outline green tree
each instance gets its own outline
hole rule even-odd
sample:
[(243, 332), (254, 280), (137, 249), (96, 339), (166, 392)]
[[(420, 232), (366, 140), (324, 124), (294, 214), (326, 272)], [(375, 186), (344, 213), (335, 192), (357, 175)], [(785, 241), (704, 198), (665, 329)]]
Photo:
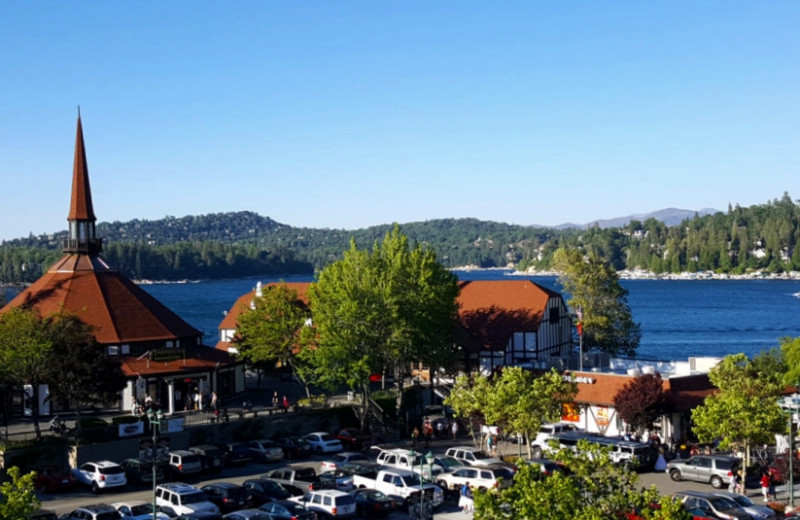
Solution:
[(455, 345), (451, 335), (454, 328), (457, 306), (455, 299), (458, 293), (457, 278), (438, 263), (432, 250), (418, 245), (410, 249), (407, 238), (396, 225), (384, 238), (382, 243), (375, 243), (371, 251), (359, 250), (354, 239), (342, 259), (326, 267), (309, 289), (309, 298), (312, 310), (314, 348), (303, 349), (303, 356), (313, 366), (316, 380), (329, 386), (345, 384), (354, 389), (361, 388), (365, 396), (363, 407), (367, 406), (370, 375), (392, 369), (398, 370), (404, 365), (424, 361), (433, 367), (446, 365), (455, 356)]
[(46, 382), (53, 344), (49, 331), (48, 319), (43, 320), (35, 310), (27, 308), (15, 307), (8, 310), (0, 316), (0, 345), (4, 345), (0, 352), (0, 360), (5, 368), (5, 372), (15, 384), (27, 384), (32, 386), (32, 418), (37, 439), (41, 439), (41, 432), (39, 424), (39, 386)]
[(784, 384), (796, 386), (800, 385), (800, 338), (784, 337), (780, 339), (780, 348), (785, 364)]
[(613, 355), (635, 356), (641, 338), (640, 325), (634, 322), (627, 300), (628, 291), (621, 286), (616, 271), (609, 265), (592, 256), (585, 260), (578, 249), (561, 249), (557, 250), (553, 258), (554, 266), (559, 272), (558, 282), (570, 296), (567, 304), (573, 309), (581, 309), (585, 349), (593, 349), (603, 351)]
[(758, 355), (751, 361), (745, 354), (728, 355), (709, 372), (709, 379), (720, 391), (707, 397), (703, 404), (691, 411), (695, 434), (702, 443), (720, 439), (720, 449), (739, 448), (746, 452), (745, 470), (750, 461), (750, 448), (754, 445), (772, 443), (775, 434), (784, 432), (786, 427), (784, 417), (777, 400), (784, 389), (783, 379), (785, 373), (773, 370), (775, 363), (775, 354), (770, 352)]
[(311, 313), (298, 297), (297, 291), (283, 283), (267, 285), (254, 297), (252, 306), (238, 318), (237, 336), (234, 340), (239, 352), (238, 356), (255, 367), (278, 363), (290, 367), (303, 383), (307, 395), (310, 395), (304, 367), (297, 355), (301, 347), (301, 333)]
[[(641, 518), (668, 520), (687, 520), (692, 518), (681, 505), (667, 497), (661, 497), (655, 487), (643, 489), (638, 485), (638, 476), (634, 471), (613, 463), (609, 458), (608, 451), (580, 440), (578, 453), (563, 449), (554, 457), (572, 470), (569, 475), (557, 472), (546, 478), (541, 478), (541, 472), (538, 466), (519, 461), (513, 486), (499, 490), (475, 491), (475, 518), (479, 520), (559, 520), (566, 519), (589, 520), (603, 520), (611, 518), (625, 518), (625, 514), (639, 510)], [(659, 508), (653, 508), (652, 504), (659, 504)]]
[(40, 504), (35, 492), (35, 482), (36, 472), (31, 472), (23, 475), (18, 467), (14, 466), (7, 469), (8, 480), (0, 484), (0, 519), (19, 520), (25, 519), (31, 513), (38, 509)]
[(663, 388), (663, 383), (660, 374), (643, 374), (634, 378), (624, 385), (614, 397), (613, 401), (616, 411), (624, 421), (641, 435), (644, 430), (651, 428), (653, 424), (665, 411), (667, 403), (667, 395)]
[(103, 351), (103, 347), (96, 342), (92, 328), (81, 320), (78, 316), (66, 313), (61, 313), (49, 317), (47, 321), (48, 333), (53, 346), (45, 379), (48, 384), (51, 398), (65, 407), (72, 407), (78, 415), (82, 406), (96, 403), (103, 404), (114, 402), (119, 399), (119, 392), (125, 388), (126, 379), (119, 362), (108, 358)]
[(476, 424), (486, 424), (485, 412), (490, 409), (489, 398), (493, 390), (492, 385), (488, 377), (480, 375), (473, 378), (463, 374), (457, 377), (452, 389), (444, 401), (446, 405), (452, 408), (455, 416), (465, 421), (469, 427), (469, 431), (475, 441), (475, 430), (479, 432), (481, 428), (472, 428)]

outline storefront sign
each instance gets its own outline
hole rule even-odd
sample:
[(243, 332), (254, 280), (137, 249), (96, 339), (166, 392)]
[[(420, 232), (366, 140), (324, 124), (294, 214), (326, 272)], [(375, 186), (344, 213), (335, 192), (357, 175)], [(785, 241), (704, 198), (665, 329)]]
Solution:
[(574, 376), (570, 374), (564, 374), (562, 377), (564, 381), (585, 384), (596, 384), (596, 378), (585, 376)]

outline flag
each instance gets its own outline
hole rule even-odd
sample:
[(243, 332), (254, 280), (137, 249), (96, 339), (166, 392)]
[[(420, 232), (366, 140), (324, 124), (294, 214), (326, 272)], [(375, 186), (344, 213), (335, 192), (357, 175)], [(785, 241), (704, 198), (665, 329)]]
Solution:
[(582, 322), (578, 322), (577, 325), (577, 332), (579, 336), (582, 336)]
[(582, 308), (578, 307), (576, 311), (576, 315), (578, 322), (576, 328), (577, 326), (577, 332), (579, 336), (582, 336)]

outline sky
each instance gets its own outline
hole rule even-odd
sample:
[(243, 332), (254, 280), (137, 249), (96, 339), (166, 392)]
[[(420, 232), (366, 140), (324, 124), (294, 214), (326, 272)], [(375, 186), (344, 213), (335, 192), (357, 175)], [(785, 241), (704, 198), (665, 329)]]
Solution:
[(0, 240), (66, 229), (77, 114), (80, 106), (95, 210), (99, 223), (248, 210), (296, 227), (357, 229), (382, 224), (465, 217), (524, 225), (581, 223), (673, 207), (694, 210), (763, 204), (788, 194), (800, 198), (793, 182), (800, 172), (800, 2), (688, 1), (621, 2), (453, 1), (270, 1), (8, 1), (0, 2)]

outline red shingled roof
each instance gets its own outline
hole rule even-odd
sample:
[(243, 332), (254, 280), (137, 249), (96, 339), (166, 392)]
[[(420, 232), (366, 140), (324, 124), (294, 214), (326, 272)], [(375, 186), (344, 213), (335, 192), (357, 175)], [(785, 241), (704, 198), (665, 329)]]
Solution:
[(85, 322), (93, 327), (97, 341), (102, 344), (115, 344), (159, 340), (169, 340), (201, 336), (201, 333), (156, 299), (117, 271), (111, 269), (97, 256), (78, 254), (68, 254), (63, 257), (40, 278), (12, 300), (6, 307), (30, 306), (35, 308), (43, 315), (64, 311), (72, 312)]
[(96, 219), (93, 208), (88, 172), (88, 166), (83, 138), (82, 126), (80, 116), (78, 118), (77, 125), (73, 172), (72, 188), (70, 210), (68, 216), (68, 220), (85, 220), (94, 222)]

